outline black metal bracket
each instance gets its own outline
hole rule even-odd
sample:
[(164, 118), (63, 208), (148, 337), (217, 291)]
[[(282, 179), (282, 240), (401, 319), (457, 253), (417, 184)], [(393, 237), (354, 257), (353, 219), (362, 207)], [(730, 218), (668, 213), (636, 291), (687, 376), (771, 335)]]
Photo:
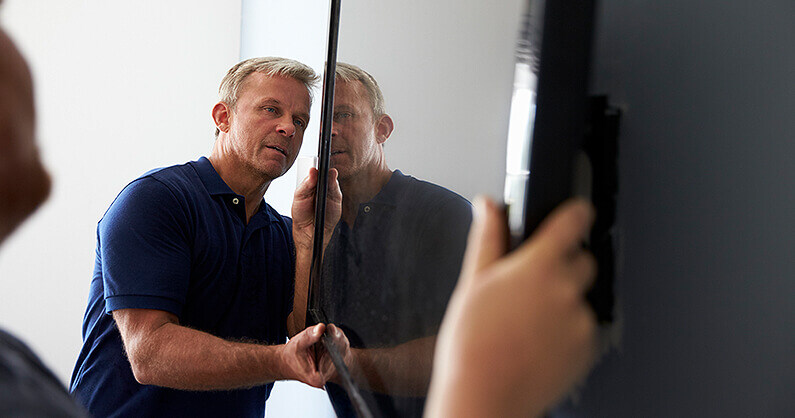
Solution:
[(598, 263), (598, 272), (594, 285), (587, 294), (587, 299), (595, 312), (598, 322), (603, 324), (612, 322), (614, 317), (615, 235), (615, 225), (618, 188), (618, 138), (621, 113), (618, 108), (610, 105), (607, 96), (592, 96), (589, 101), (590, 110), (586, 133), (582, 147), (589, 160), (591, 167), (591, 198), (596, 210), (596, 218), (590, 236), (588, 246)]

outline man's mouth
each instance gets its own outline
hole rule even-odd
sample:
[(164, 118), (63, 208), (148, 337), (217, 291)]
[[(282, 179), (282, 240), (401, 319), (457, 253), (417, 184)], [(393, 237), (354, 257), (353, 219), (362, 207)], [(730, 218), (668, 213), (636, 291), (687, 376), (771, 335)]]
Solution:
[(281, 153), (286, 157), (287, 155), (286, 151), (282, 148), (278, 146), (266, 146), (267, 148), (276, 150)]

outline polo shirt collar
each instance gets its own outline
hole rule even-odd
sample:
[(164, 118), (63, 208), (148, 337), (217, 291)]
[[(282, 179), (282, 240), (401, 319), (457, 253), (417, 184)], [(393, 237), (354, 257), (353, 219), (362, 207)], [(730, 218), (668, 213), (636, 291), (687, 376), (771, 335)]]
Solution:
[[(208, 158), (203, 156), (198, 160), (192, 163), (193, 165), (201, 181), (202, 181), (210, 195), (214, 196), (219, 195), (233, 195), (238, 196), (223, 180), (214, 168)], [(256, 217), (265, 216), (267, 221), (274, 222), (278, 221), (277, 215), (274, 210), (269, 207), (263, 199), (257, 212), (252, 218), (251, 223)], [(264, 212), (264, 216), (260, 214)]]
[(214, 168), (208, 158), (203, 156), (198, 160), (193, 163), (199, 177), (204, 184), (207, 190), (211, 195), (228, 194), (236, 194), (223, 180)]

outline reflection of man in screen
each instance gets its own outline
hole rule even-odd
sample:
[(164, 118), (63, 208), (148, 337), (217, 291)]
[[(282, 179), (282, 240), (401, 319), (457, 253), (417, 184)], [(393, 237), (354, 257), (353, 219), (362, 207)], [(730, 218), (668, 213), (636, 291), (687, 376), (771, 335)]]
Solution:
[[(342, 218), (335, 231), (326, 253), (321, 295), (323, 308), (329, 320), (342, 328), (351, 343), (350, 369), (368, 401), (380, 416), (421, 416), (430, 376), (435, 338), (448, 300), (459, 274), (468, 229), (471, 219), (471, 206), (464, 198), (444, 188), (406, 175), (387, 166), (384, 145), (393, 130), (393, 120), (385, 113), (382, 93), (371, 75), (353, 65), (338, 63), (331, 151), (331, 165), (338, 170), (343, 199)], [(353, 410), (342, 387), (330, 384), (328, 390), (337, 415), (352, 416)]]

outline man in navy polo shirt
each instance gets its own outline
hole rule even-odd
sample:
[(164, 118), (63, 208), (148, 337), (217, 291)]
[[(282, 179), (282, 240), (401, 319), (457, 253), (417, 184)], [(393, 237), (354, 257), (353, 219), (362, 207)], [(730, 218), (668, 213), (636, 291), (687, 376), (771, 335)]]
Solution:
[[(314, 192), (317, 176), (314, 170), (297, 190), (292, 211), (293, 219), (281, 216), (262, 199), (271, 181), (287, 172), (297, 156), (309, 118), (311, 102), (310, 90), (317, 77), (311, 68), (289, 59), (261, 58), (243, 61), (231, 68), (219, 87), (221, 98), (212, 111), (217, 137), (209, 158), (148, 172), (123, 188), (98, 225), (96, 260), (83, 327), (83, 345), (71, 381), (71, 392), (94, 416), (262, 416), (274, 380), (293, 379), (321, 388), (331, 370), (326, 366), (317, 371), (311, 349), (324, 331), (323, 323), (305, 330), (306, 286), (312, 249)], [(339, 218), (341, 197), (334, 169), (331, 174), (327, 237)]]

